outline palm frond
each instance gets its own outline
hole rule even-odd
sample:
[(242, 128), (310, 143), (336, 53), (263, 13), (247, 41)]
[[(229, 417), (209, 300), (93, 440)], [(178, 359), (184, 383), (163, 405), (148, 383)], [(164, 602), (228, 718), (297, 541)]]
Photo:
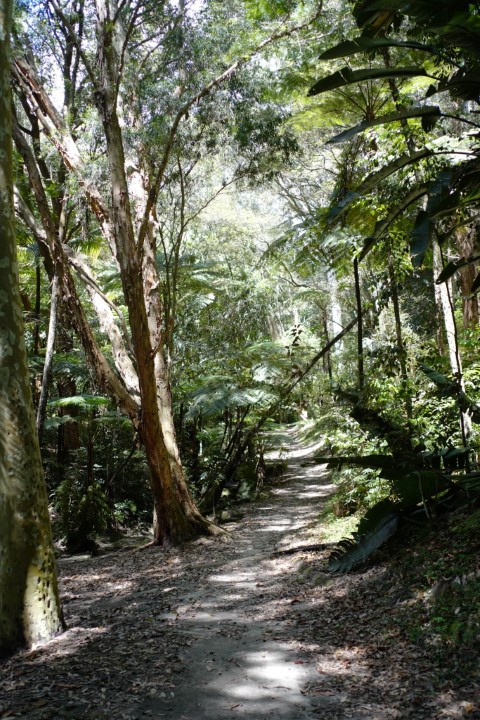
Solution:
[(328, 566), (329, 572), (347, 572), (366, 561), (370, 555), (395, 534), (398, 527), (400, 514), (395, 504), (388, 498), (378, 503), (369, 510), (361, 521), (357, 531), (353, 534), (353, 538), (346, 538), (339, 542), (339, 547), (330, 556)]

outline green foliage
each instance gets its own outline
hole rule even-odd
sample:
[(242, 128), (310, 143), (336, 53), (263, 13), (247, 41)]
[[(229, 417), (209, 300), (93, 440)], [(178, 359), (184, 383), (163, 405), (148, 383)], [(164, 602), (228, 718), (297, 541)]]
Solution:
[[(478, 100), (480, 93), (480, 56), (477, 39), (479, 23), (478, 11), (469, 4), (463, 13), (459, 7), (445, 6), (442, 11), (422, 3), (390, 3), (392, 13), (378, 13), (377, 3), (365, 2), (356, 18), (364, 29), (362, 36), (341, 43), (323, 53), (320, 59), (327, 60), (355, 55), (377, 53), (384, 59), (384, 66), (358, 70), (345, 67), (320, 81), (311, 88), (310, 95), (338, 90), (349, 85), (384, 78), (395, 82), (389, 85), (397, 110), (381, 116), (376, 113), (365, 113), (362, 122), (332, 138), (330, 142), (341, 142), (352, 138), (358, 133), (397, 119), (403, 122), (401, 133), (408, 146), (415, 172), (417, 189), (412, 191), (411, 177), (405, 185), (404, 196), (382, 219), (377, 221), (374, 233), (367, 238), (361, 255), (362, 260), (374, 245), (378, 243), (401, 217), (410, 215), (410, 208), (427, 194), (427, 207), (419, 211), (412, 232), (412, 255), (415, 266), (419, 267), (425, 258), (433, 232), (438, 232), (439, 219), (456, 213), (460, 209), (478, 204), (478, 147), (469, 135), (467, 126), (477, 124), (465, 118), (465, 132), (455, 131), (469, 145), (470, 159), (449, 160), (454, 172), (445, 172), (444, 167), (424, 185), (419, 176), (424, 174), (418, 163), (428, 155), (444, 152), (439, 144), (413, 151), (416, 133), (406, 126), (406, 120), (411, 117), (422, 117), (422, 129), (431, 135), (437, 118), (451, 116), (440, 108), (430, 108), (418, 102), (419, 92), (408, 94), (396, 82), (403, 77), (414, 76), (416, 71), (436, 78), (439, 82), (425, 93), (425, 99), (436, 93), (446, 91), (463, 100)], [(330, 223), (344, 220), (351, 205), (367, 194), (381, 191), (383, 179), (411, 164), (406, 155), (404, 160), (388, 162), (367, 176), (363, 182), (350, 182), (339, 203), (335, 203), (329, 215)], [(428, 58), (423, 68), (429, 68), (428, 57), (434, 58), (432, 75), (429, 70), (400, 66), (398, 48), (403, 48), (412, 58), (419, 49)], [(390, 38), (388, 34), (397, 17), (393, 10), (409, 15), (414, 22), (407, 39)], [(378, 37), (380, 16), (382, 16), (382, 37)], [(449, 64), (458, 67), (452, 74), (446, 69)], [(458, 66), (459, 56), (466, 67)], [(425, 38), (433, 40), (429, 45), (424, 43)], [(458, 120), (463, 121), (462, 114), (457, 114)]]
[[(346, 141), (358, 134), (378, 125), (383, 125), (388, 123), (401, 121), (413, 118), (421, 118), (423, 123), (428, 118), (430, 121), (440, 117), (440, 109), (436, 106), (425, 106), (425, 107), (402, 110), (384, 115), (373, 120), (366, 120), (359, 124), (329, 139), (326, 144), (334, 144)], [(390, 174), (406, 164), (408, 164), (397, 161), (389, 166), (388, 171), (382, 169), (382, 175), (386, 177), (385, 173)], [(362, 194), (368, 187), (367, 179), (356, 192)], [(376, 180), (384, 179), (377, 175)], [(370, 176), (369, 183), (373, 182), (373, 178)], [(411, 156), (408, 160), (412, 162)], [(417, 161), (418, 155), (415, 159)]]
[(187, 421), (199, 416), (205, 417), (220, 416), (227, 410), (233, 410), (237, 408), (249, 408), (256, 405), (265, 405), (273, 400), (273, 395), (262, 388), (241, 388), (234, 385), (229, 377), (216, 376), (216, 377), (206, 378), (201, 387), (192, 394), (192, 401), (186, 417)]
[[(464, 490), (470, 491), (468, 473), (464, 478), (446, 474), (438, 469), (442, 460), (446, 471), (457, 466), (458, 460), (468, 454), (468, 449), (461, 448), (437, 453), (421, 453), (416, 456), (385, 456), (378, 455), (359, 457), (316, 458), (316, 462), (326, 462), (333, 467), (345, 464), (364, 466), (380, 469), (382, 477), (390, 482), (391, 491), (390, 497), (382, 500), (369, 509), (362, 518), (352, 539), (346, 539), (339, 543), (339, 548), (330, 556), (329, 569), (334, 572), (346, 572), (364, 561), (396, 532), (401, 518), (405, 516), (417, 515), (422, 510), (428, 519), (431, 513), (430, 502), (435, 501), (441, 504), (451, 501), (456, 494), (464, 495)], [(475, 486), (480, 489), (477, 476), (475, 476)]]
[(357, 70), (353, 70), (346, 66), (340, 70), (314, 84), (309, 90), (308, 95), (313, 96), (323, 92), (327, 92), (338, 89), (351, 84), (372, 80), (425, 76), (429, 76), (422, 68), (414, 67), (406, 67), (393, 69), (387, 68), (373, 68)]
[(399, 40), (388, 37), (376, 37), (360, 36), (355, 39), (343, 42), (323, 52), (320, 56), (320, 60), (330, 60), (340, 58), (349, 57), (357, 53), (371, 52), (377, 50), (387, 49), (400, 47), (425, 51), (429, 53), (433, 53), (435, 48), (431, 45), (425, 45), (417, 41)]
[(272, 19), (290, 14), (295, 8), (297, 4), (297, 0), (246, 0), (248, 11), (252, 18), (259, 20)]
[[(405, 528), (403, 548), (398, 558), (398, 571), (402, 576), (403, 582), (415, 588), (415, 595), (409, 601), (401, 615), (400, 621), (404, 624), (412, 641), (422, 644), (429, 652), (442, 653), (442, 666), (448, 665), (448, 659), (444, 654), (454, 647), (461, 648), (461, 654), (467, 666), (475, 655), (480, 625), (478, 562), (479, 510), (468, 508), (444, 518), (439, 519), (431, 529)], [(464, 679), (466, 670), (465, 665), (457, 670)]]
[(95, 395), (82, 394), (73, 396), (51, 399), (49, 402), (49, 406), (53, 408), (69, 407), (69, 406), (77, 408), (81, 410), (85, 410), (108, 405), (112, 402), (108, 398)]
[(438, 388), (440, 393), (444, 397), (455, 397), (457, 405), (461, 411), (468, 413), (474, 423), (480, 423), (480, 408), (475, 401), (468, 397), (462, 389), (457, 378), (453, 380), (448, 378), (443, 374), (438, 372), (427, 365), (421, 364), (420, 368)]
[(58, 513), (56, 523), (57, 531), (64, 537), (67, 550), (72, 551), (84, 548), (88, 542), (93, 540), (95, 534), (103, 532), (108, 526), (112, 519), (111, 509), (107, 499), (101, 487), (97, 482), (85, 487), (77, 480), (70, 476), (61, 482), (56, 491), (56, 509)]

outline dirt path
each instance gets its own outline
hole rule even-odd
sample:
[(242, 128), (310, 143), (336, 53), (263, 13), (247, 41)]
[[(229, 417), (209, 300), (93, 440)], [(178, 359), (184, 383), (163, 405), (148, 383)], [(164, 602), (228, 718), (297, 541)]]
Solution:
[(267, 500), (245, 506), (244, 519), (229, 524), (226, 536), (198, 541), (184, 548), (162, 552), (154, 548), (139, 552), (118, 552), (96, 558), (69, 558), (60, 561), (62, 596), (69, 631), (45, 647), (29, 653), (21, 653), (0, 666), (0, 718), (16, 717), (44, 720), (141, 720), (148, 717), (169, 720), (223, 720), (312, 719), (386, 720), (390, 718), (439, 719), (476, 716), (475, 688), (458, 691), (442, 683), (430, 653), (410, 641), (398, 624), (398, 612), (409, 609), (410, 598), (400, 580), (381, 564), (355, 575), (330, 578), (323, 570), (328, 551), (311, 552), (300, 548), (317, 541), (318, 513), (332, 489), (327, 475), (318, 468), (303, 468), (300, 461), (309, 451), (293, 448), (287, 471)]
[(306, 649), (295, 641), (298, 629), (290, 620), (291, 588), (286, 588), (286, 580), (299, 563), (296, 554), (283, 553), (301, 542), (308, 542), (308, 531), (317, 525), (321, 501), (333, 490), (320, 470), (301, 468), (299, 455), (289, 461), (289, 469), (269, 500), (255, 505), (244, 520), (231, 530), (233, 536), (221, 555), (212, 559), (207, 551), (196, 568), (202, 581), (186, 587), (186, 594), (173, 612), (164, 616), (167, 621), (173, 621), (188, 650), (183, 651), (185, 664), (173, 697), (159, 705), (157, 697), (143, 703), (142, 709), (172, 720), (180, 718), (220, 720), (232, 716), (257, 720), (265, 718), (311, 718), (312, 704), (318, 704), (319, 699), (305, 696), (304, 689), (317, 672)]

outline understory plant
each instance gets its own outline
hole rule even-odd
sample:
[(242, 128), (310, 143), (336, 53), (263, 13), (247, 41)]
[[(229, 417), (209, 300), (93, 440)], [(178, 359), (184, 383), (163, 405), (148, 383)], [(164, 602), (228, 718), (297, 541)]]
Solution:
[[(473, 400), (466, 395), (455, 379), (449, 378), (427, 366), (422, 366), (423, 372), (434, 386), (441, 399), (452, 401), (443, 406), (441, 402), (435, 409), (437, 414), (446, 407), (448, 411), (443, 417), (443, 424), (437, 423), (441, 431), (435, 442), (415, 444), (413, 436), (408, 427), (404, 428), (403, 448), (399, 443), (397, 451), (390, 442), (390, 453), (376, 451), (368, 454), (337, 455), (329, 458), (315, 457), (317, 462), (327, 462), (330, 467), (338, 470), (344, 467), (355, 468), (356, 481), (351, 485), (353, 489), (365, 468), (375, 473), (382, 485), (384, 496), (372, 505), (363, 516), (352, 539), (343, 539), (330, 558), (329, 567), (331, 571), (347, 571), (364, 562), (371, 554), (394, 534), (405, 518), (418, 522), (428, 521), (439, 513), (463, 506), (474, 507), (480, 496), (480, 474), (475, 467), (475, 446), (455, 445), (451, 442), (452, 437), (459, 439), (458, 426), (458, 415), (467, 410), (475, 423), (479, 421), (478, 408)], [(426, 417), (417, 418), (417, 431), (426, 421)], [(426, 404), (424, 398), (420, 409), (425, 410)], [(453, 429), (456, 415), (457, 430)]]

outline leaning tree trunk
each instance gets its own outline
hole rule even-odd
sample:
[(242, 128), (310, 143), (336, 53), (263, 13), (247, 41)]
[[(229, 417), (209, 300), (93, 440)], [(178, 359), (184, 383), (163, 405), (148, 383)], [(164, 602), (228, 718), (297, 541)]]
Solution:
[(62, 631), (63, 624), (58, 597), (54, 555), (51, 538), (46, 489), (43, 478), (40, 454), (35, 424), (24, 341), (15, 247), (13, 195), (9, 43), (12, 9), (10, 0), (0, 0), (0, 154), (2, 158), (0, 177), (0, 214), (2, 221), (0, 228), (0, 496), (0, 654), (8, 653), (25, 642), (30, 646), (46, 641)]

